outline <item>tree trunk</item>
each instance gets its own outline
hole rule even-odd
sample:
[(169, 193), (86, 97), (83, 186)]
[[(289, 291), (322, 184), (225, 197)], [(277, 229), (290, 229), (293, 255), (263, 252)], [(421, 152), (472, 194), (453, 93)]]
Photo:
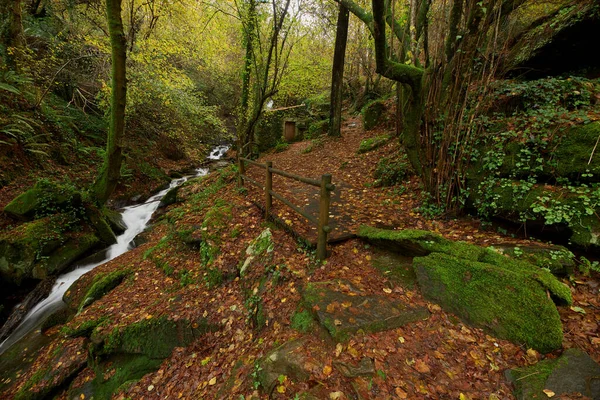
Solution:
[(332, 72), (332, 82), (330, 102), (330, 128), (329, 132), (330, 136), (341, 136), (341, 117), (343, 94), (343, 83), (345, 56), (346, 46), (348, 33), (349, 15), (348, 9), (340, 3), (337, 25), (335, 45)]
[(8, 48), (18, 48), (23, 46), (25, 42), (22, 21), (22, 13), (20, 0), (0, 0), (0, 43), (4, 48), (2, 49), (8, 65), (14, 66), (14, 53), (8, 50)]
[(105, 159), (99, 175), (93, 187), (93, 191), (99, 204), (104, 204), (113, 192), (118, 183), (123, 156), (123, 141), (125, 122), (126, 92), (126, 42), (121, 15), (121, 0), (106, 0), (106, 11), (110, 37), (112, 62), (111, 75), (112, 82), (110, 124), (108, 133)]

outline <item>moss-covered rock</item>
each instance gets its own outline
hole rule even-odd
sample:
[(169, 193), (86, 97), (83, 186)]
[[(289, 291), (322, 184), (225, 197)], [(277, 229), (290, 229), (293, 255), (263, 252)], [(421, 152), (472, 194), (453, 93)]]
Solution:
[(600, 136), (600, 121), (596, 121), (588, 124), (571, 127), (562, 135), (559, 143), (553, 153), (553, 158), (556, 164), (555, 169), (555, 176), (568, 178), (574, 181), (582, 180), (582, 174), (593, 174), (595, 177), (594, 181), (600, 180), (600, 154), (593, 152), (597, 141)]
[(127, 269), (117, 270), (108, 273), (95, 275), (91, 286), (85, 295), (79, 307), (79, 311), (88, 306), (105, 295), (120, 284), (125, 278), (131, 274), (131, 270)]
[(431, 232), (419, 230), (386, 230), (362, 225), (359, 229), (358, 236), (374, 244), (410, 257), (425, 256), (434, 253), (440, 253), (450, 255), (460, 259), (486, 263), (511, 271), (523, 274), (538, 282), (551, 293), (554, 300), (559, 304), (572, 304), (572, 296), (569, 288), (558, 280), (549, 272), (525, 261), (513, 260), (491, 249), (462, 242), (454, 242), (446, 239), (441, 236)]
[(390, 136), (386, 135), (378, 136), (362, 140), (359, 146), (357, 153), (360, 154), (368, 152), (378, 148), (386, 144), (390, 140)]
[(550, 270), (554, 275), (563, 276), (571, 275), (574, 271), (575, 267), (574, 254), (563, 246), (555, 245), (525, 245), (527, 246), (519, 245), (495, 244), (489, 247), (489, 248), (501, 254), (507, 255), (515, 259), (527, 262), (536, 266)]
[(559, 397), (563, 394), (579, 393), (592, 399), (600, 398), (600, 384), (597, 383), (600, 376), (600, 366), (587, 354), (579, 349), (573, 348), (565, 351), (559, 358), (543, 360), (532, 366), (513, 369), (506, 372), (506, 376), (514, 385), (515, 389), (514, 393), (516, 398), (520, 400), (535, 399), (543, 399), (549, 397), (542, 391), (545, 389), (549, 390)]
[(36, 363), (29, 378), (21, 384), (14, 396), (14, 400), (30, 400), (43, 399), (57, 389), (67, 382), (79, 372), (87, 363), (86, 339), (82, 338), (78, 338), (65, 341), (58, 345), (54, 345), (46, 349), (46, 353), (39, 357), (42, 360)]
[(62, 213), (22, 224), (0, 236), (0, 278), (4, 281), (14, 285), (19, 285), (26, 279), (41, 279), (60, 272), (80, 257), (87, 254), (102, 243), (93, 232), (68, 232), (66, 227), (73, 223), (73, 217)]
[[(303, 293), (303, 301), (307, 309), (314, 310), (318, 321), (330, 334), (337, 341), (346, 341), (354, 334), (358, 332), (378, 332), (397, 328), (413, 322), (429, 318), (429, 313), (426, 309), (419, 307), (412, 307), (400, 301), (377, 295), (366, 295), (355, 289), (348, 281), (333, 281), (325, 282), (307, 283)], [(347, 295), (343, 290), (351, 292)]]
[(119, 234), (123, 233), (127, 228), (127, 227), (120, 213), (105, 207), (102, 209), (102, 213), (114, 233)]
[(82, 201), (81, 194), (72, 187), (67, 185), (62, 185), (43, 180), (38, 182), (30, 189), (18, 196), (5, 206), (4, 212), (16, 218), (23, 220), (30, 220), (37, 216), (41, 216), (55, 213), (58, 211), (77, 208), (81, 207)]
[(99, 400), (110, 400), (114, 394), (118, 393), (134, 384), (145, 375), (157, 370), (164, 360), (160, 359), (154, 359), (143, 355), (131, 354), (116, 354), (101, 362), (94, 367), (95, 374), (95, 378), (87, 382), (82, 386), (78, 387), (73, 387), (68, 390), (68, 398), (72, 399), (91, 398)]
[(361, 112), (363, 119), (363, 126), (365, 130), (371, 130), (382, 122), (381, 118), (386, 108), (385, 102), (382, 100), (374, 100), (364, 106)]
[(240, 276), (243, 276), (250, 267), (255, 264), (267, 265), (272, 257), (274, 246), (273, 237), (270, 229), (266, 228), (258, 237), (251, 241), (246, 250), (246, 257), (240, 265)]
[(159, 205), (159, 209), (161, 207), (165, 207), (172, 204), (176, 203), (178, 201), (177, 196), (179, 189), (179, 187), (175, 187), (171, 189), (170, 189), (161, 200)]
[(170, 355), (174, 347), (185, 347), (197, 338), (214, 328), (203, 319), (196, 322), (184, 320), (171, 321), (164, 317), (151, 318), (119, 328), (114, 328), (110, 333), (96, 330), (92, 333), (91, 338), (99, 354), (125, 353), (134, 354), (142, 354), (150, 358), (164, 358)]
[(86, 214), (87, 220), (96, 234), (99, 239), (107, 246), (113, 244), (117, 242), (116, 236), (107, 220), (98, 209), (89, 207), (91, 208), (86, 208)]
[(494, 335), (517, 343), (524, 344), (541, 352), (547, 353), (561, 347), (563, 335), (560, 317), (553, 302), (547, 296), (544, 287), (525, 273), (500, 267), (495, 265), (458, 258), (454, 256), (440, 253), (434, 253), (424, 257), (414, 258), (414, 266), (418, 281), (424, 296), (438, 303), (446, 310), (454, 313), (470, 324), (486, 329)]

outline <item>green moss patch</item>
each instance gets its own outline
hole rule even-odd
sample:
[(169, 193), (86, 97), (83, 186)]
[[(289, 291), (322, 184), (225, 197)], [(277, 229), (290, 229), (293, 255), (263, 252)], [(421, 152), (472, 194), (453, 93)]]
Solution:
[(361, 112), (363, 119), (363, 126), (365, 130), (371, 130), (382, 122), (381, 118), (386, 108), (384, 100), (374, 100), (364, 106)]
[(448, 254), (434, 253), (428, 256), (414, 258), (414, 266), (420, 287), (426, 297), (440, 304), (445, 309), (454, 313), (472, 325), (486, 329), (496, 336), (526, 345), (539, 351), (546, 353), (561, 347), (563, 334), (559, 315), (553, 303), (547, 296), (543, 287), (526, 273), (508, 269), (486, 263), (457, 258)]
[(368, 152), (376, 149), (386, 144), (390, 140), (390, 136), (386, 135), (381, 135), (383, 136), (378, 136), (362, 140), (359, 146), (357, 153), (360, 154)]
[(197, 322), (192, 322), (185, 320), (172, 321), (163, 316), (159, 318), (152, 318), (119, 328), (115, 328), (109, 333), (94, 331), (92, 335), (92, 341), (99, 344), (98, 349), (100, 354), (125, 353), (146, 355), (151, 358), (164, 358), (170, 355), (174, 347), (186, 347), (194, 340), (213, 328), (203, 319)]
[(127, 269), (122, 270), (116, 270), (109, 273), (95, 275), (91, 286), (85, 295), (79, 307), (79, 312), (81, 312), (84, 308), (101, 298), (121, 283), (127, 276), (131, 275), (131, 270)]
[(490, 249), (462, 242), (453, 242), (431, 232), (418, 230), (402, 230), (398, 231), (381, 229), (365, 226), (360, 226), (358, 236), (374, 244), (391, 250), (403, 255), (411, 257), (418, 256), (424, 256), (434, 253), (443, 253), (461, 259), (492, 264), (497, 267), (525, 275), (539, 283), (552, 294), (554, 300), (559, 304), (572, 304), (572, 296), (569, 288), (558, 280), (549, 272), (525, 261), (511, 259)]
[(30, 189), (18, 196), (5, 206), (4, 211), (14, 217), (25, 220), (33, 219), (35, 217), (53, 214), (60, 211), (64, 211), (70, 208), (79, 208), (82, 203), (82, 198), (80, 193), (75, 190), (73, 186), (57, 184), (46, 180), (41, 180)]

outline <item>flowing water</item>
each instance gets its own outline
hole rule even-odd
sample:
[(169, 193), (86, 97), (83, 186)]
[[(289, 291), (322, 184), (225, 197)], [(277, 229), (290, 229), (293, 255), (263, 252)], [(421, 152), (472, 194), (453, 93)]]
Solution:
[[(73, 270), (58, 277), (48, 297), (43, 300), (30, 310), (21, 323), (12, 333), (9, 337), (0, 344), (0, 355), (23, 338), (31, 342), (32, 336), (39, 336), (39, 332), (35, 335), (34, 331), (38, 329), (46, 317), (66, 306), (62, 299), (64, 294), (68, 289), (79, 277), (97, 267), (125, 253), (133, 247), (132, 240), (145, 229), (153, 214), (159, 206), (161, 200), (169, 190), (182, 184), (192, 177), (203, 176), (208, 173), (208, 168), (198, 168), (195, 175), (193, 175), (173, 180), (168, 187), (148, 199), (145, 203), (124, 208), (121, 215), (126, 227), (126, 231), (117, 237), (117, 242), (106, 249), (102, 260), (75, 266)], [(223, 145), (213, 149), (207, 159), (219, 160), (230, 147)], [(36, 341), (43, 342), (39, 337)]]

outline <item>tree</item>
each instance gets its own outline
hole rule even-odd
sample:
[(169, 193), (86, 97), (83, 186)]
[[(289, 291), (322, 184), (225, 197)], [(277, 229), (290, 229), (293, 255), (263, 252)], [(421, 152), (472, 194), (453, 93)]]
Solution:
[(340, 4), (338, 18), (336, 28), (336, 35), (332, 71), (331, 95), (330, 102), (330, 128), (329, 132), (330, 136), (340, 136), (341, 124), (341, 116), (343, 93), (343, 83), (345, 56), (348, 32), (349, 16), (349, 10), (342, 4)]
[(18, 48), (24, 45), (25, 41), (24, 33), (22, 23), (22, 17), (21, 4), (20, 0), (0, 0), (0, 43), (3, 48), (4, 55), (8, 64), (14, 64), (14, 59), (11, 48)]
[(123, 158), (123, 140), (125, 125), (126, 92), (127, 88), (126, 77), (126, 52), (127, 48), (121, 15), (121, 0), (106, 0), (106, 12), (110, 37), (112, 62), (111, 71), (111, 90), (109, 131), (107, 136), (106, 153), (99, 175), (92, 188), (97, 201), (101, 204), (105, 203), (113, 192), (117, 185), (120, 177), (120, 171)]
[(237, 127), (238, 143), (238, 154), (242, 156), (250, 154), (252, 150), (254, 128), (261, 117), (265, 103), (276, 93), (287, 64), (287, 60), (291, 51), (292, 45), (285, 45), (295, 19), (287, 19), (290, 0), (284, 0), (283, 4), (279, 5), (276, 0), (271, 1), (271, 15), (263, 20), (270, 22), (270, 27), (267, 31), (266, 39), (262, 34), (261, 23), (259, 15), (258, 2), (254, 0), (249, 0), (237, 8), (242, 23), (245, 48), (244, 67), (242, 74), (242, 91), (238, 113)]
[[(473, 117), (481, 103), (476, 102), (467, 112), (468, 91), (472, 83), (477, 82), (476, 86), (485, 90), (486, 84), (493, 76), (497, 58), (495, 52), (498, 46), (498, 28), (511, 12), (523, 4), (525, 0), (456, 0), (432, 7), (432, 0), (411, 0), (403, 22), (393, 14), (393, 1), (372, 0), (372, 13), (350, 0), (336, 0), (346, 7), (368, 27), (375, 41), (376, 69), (379, 74), (401, 84), (407, 95), (403, 125), (402, 140), (410, 162), (435, 202), (445, 206), (455, 206), (459, 200), (460, 191), (464, 185), (464, 171), (469, 160), (465, 152), (474, 135)], [(387, 39), (387, 30), (398, 40), (397, 54), (393, 53)], [(429, 44), (430, 36), (434, 39), (432, 49)], [(430, 29), (429, 24), (430, 19), (436, 22)]]

